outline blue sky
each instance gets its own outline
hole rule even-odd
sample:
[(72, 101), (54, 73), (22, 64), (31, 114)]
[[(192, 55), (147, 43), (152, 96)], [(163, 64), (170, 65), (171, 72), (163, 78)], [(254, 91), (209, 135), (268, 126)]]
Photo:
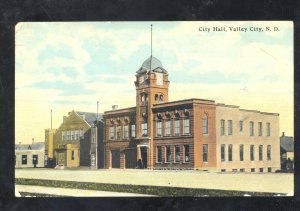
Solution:
[[(244, 108), (281, 113), (281, 130), (292, 136), (293, 131), (293, 22), (99, 22), (37, 23), (23, 22), (16, 25), (16, 142), (28, 142), (33, 138), (44, 141), (44, 129), (50, 127), (50, 109), (53, 109), (53, 128), (59, 127), (63, 115), (67, 115), (68, 111), (75, 110), (96, 112), (96, 102), (100, 100), (100, 112), (110, 109), (112, 104), (118, 104), (122, 108), (135, 105), (135, 89), (134, 84), (135, 74), (141, 65), (150, 55), (150, 24), (153, 24), (153, 55), (160, 60), (169, 73), (170, 87), (170, 100), (178, 100), (192, 97), (210, 99), (222, 103), (239, 105)], [(211, 28), (215, 26), (236, 27), (278, 27), (280, 32), (199, 32), (199, 26)]]

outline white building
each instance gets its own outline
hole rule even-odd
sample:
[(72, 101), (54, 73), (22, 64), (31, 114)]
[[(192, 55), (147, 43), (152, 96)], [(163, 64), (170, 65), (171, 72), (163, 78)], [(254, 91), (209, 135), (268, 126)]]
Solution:
[(45, 146), (44, 142), (34, 142), (31, 144), (21, 144), (15, 145), (15, 168), (19, 168), (38, 167), (44, 167), (45, 157)]

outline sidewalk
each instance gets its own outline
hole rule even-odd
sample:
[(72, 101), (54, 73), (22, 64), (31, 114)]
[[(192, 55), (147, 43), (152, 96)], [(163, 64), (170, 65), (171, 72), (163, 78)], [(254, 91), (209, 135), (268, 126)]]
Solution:
[(41, 186), (18, 185), (15, 185), (15, 195), (16, 197), (20, 197), (19, 191), (20, 192), (37, 193), (63, 196), (80, 197), (156, 197), (152, 195), (141, 194), (131, 193), (111, 192), (107, 191), (85, 190), (80, 189), (60, 188), (56, 188)]

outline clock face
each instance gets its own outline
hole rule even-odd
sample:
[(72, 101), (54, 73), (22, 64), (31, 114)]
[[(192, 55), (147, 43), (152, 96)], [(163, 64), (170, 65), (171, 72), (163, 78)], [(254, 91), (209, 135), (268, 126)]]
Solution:
[(163, 73), (156, 73), (157, 83), (157, 85), (163, 85)]
[(144, 82), (144, 75), (139, 77), (139, 82), (140, 84)]

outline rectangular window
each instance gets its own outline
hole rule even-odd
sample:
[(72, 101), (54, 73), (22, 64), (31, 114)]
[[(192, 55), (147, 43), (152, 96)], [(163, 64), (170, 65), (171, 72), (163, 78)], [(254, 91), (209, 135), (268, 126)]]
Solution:
[(271, 160), (271, 145), (267, 145), (267, 160)]
[(119, 124), (117, 127), (117, 139), (120, 140), (121, 138), (121, 127)]
[(272, 168), (269, 167), (268, 170), (268, 172), (272, 172)]
[(240, 146), (240, 161), (244, 161), (244, 146), (242, 143)]
[(250, 136), (254, 136), (254, 122), (252, 121), (250, 121)]
[(228, 135), (232, 135), (232, 120), (228, 120)]
[(190, 134), (190, 122), (189, 117), (188, 117), (184, 119), (184, 134)]
[(263, 172), (263, 168), (259, 168), (259, 171), (262, 172)]
[(202, 127), (203, 133), (204, 134), (208, 134), (208, 118), (206, 114), (205, 114), (202, 120), (202, 125), (203, 129)]
[(251, 168), (251, 172), (255, 172), (255, 168)]
[(160, 163), (162, 162), (162, 147), (161, 146), (157, 146), (157, 162)]
[(71, 152), (71, 160), (74, 160), (75, 154), (73, 149)]
[(71, 140), (70, 135), (70, 131), (67, 131), (67, 140)]
[(32, 158), (32, 164), (35, 165), (33, 164), (38, 164), (38, 155), (33, 155)]
[(220, 120), (220, 129), (221, 135), (225, 135), (225, 120), (221, 119), (223, 120)]
[(22, 165), (27, 165), (27, 155), (22, 155)]
[(253, 161), (254, 161), (254, 145), (250, 145), (250, 160)]
[(83, 129), (80, 129), (80, 137), (82, 138), (84, 134), (83, 131)]
[(243, 121), (239, 121), (239, 131), (242, 132), (243, 130)]
[(180, 146), (175, 146), (175, 162), (180, 162)]
[(228, 147), (228, 161), (232, 161), (232, 144), (229, 144)]
[(75, 130), (75, 140), (79, 140), (79, 130)]
[(242, 168), (241, 167), (240, 172), (244, 172), (245, 170), (246, 169)]
[(166, 162), (169, 163), (171, 162), (171, 147), (170, 146), (166, 146), (165, 150), (166, 148)]
[(225, 161), (225, 144), (222, 144), (221, 147), (221, 161)]
[(263, 145), (259, 145), (259, 161), (262, 161), (263, 159)]
[(270, 123), (267, 123), (267, 136), (270, 136), (271, 134), (271, 132)]
[(141, 133), (143, 137), (147, 137), (148, 136), (147, 127), (147, 123), (142, 123), (141, 126)]
[(162, 122), (161, 121), (157, 121), (156, 124), (156, 135), (160, 137), (161, 135), (162, 137)]
[(110, 126), (109, 131), (110, 137), (109, 135), (110, 139), (110, 140), (114, 140), (115, 133), (114, 128), (114, 126)]
[(62, 131), (62, 140), (65, 140), (65, 131)]
[(71, 140), (75, 140), (75, 131), (73, 129), (71, 132)]
[(180, 120), (179, 119), (175, 119), (174, 124), (174, 130), (175, 136), (179, 136), (180, 134)]
[(129, 135), (129, 125), (125, 125), (124, 128), (124, 139), (128, 139)]
[(258, 122), (258, 132), (259, 136), (262, 136), (262, 122)]
[(203, 144), (203, 162), (208, 162), (208, 145), (207, 144)]
[(132, 138), (136, 137), (136, 130), (135, 125), (131, 125), (131, 137), (134, 137)]
[(167, 119), (165, 122), (165, 134), (166, 136), (170, 136), (171, 134), (171, 123), (170, 119)]
[(190, 160), (189, 145), (184, 145), (184, 162), (189, 162)]

